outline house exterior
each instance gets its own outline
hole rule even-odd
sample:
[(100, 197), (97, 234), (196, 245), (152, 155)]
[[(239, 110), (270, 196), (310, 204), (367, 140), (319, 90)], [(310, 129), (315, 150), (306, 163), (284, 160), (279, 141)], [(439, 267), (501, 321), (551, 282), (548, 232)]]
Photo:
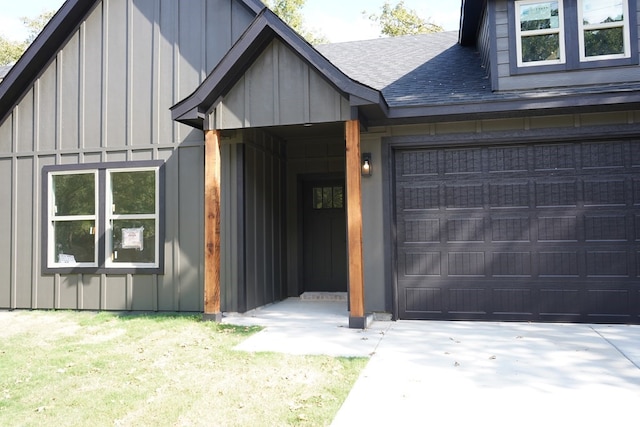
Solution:
[(0, 196), (8, 202), (0, 206), (0, 309), (57, 309), (203, 312), (215, 320), (225, 311), (242, 312), (306, 292), (349, 291), (349, 326), (364, 328), (371, 313), (390, 313), (394, 319), (497, 320), (640, 323), (640, 89), (638, 10), (636, 0), (462, 1), (460, 31), (312, 47), (257, 0), (68, 0), (28, 51), (0, 84)]

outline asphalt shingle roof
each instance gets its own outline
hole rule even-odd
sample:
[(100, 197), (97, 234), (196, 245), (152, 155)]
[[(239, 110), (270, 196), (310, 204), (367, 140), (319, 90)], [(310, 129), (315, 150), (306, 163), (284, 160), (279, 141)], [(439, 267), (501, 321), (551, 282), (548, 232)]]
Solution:
[(12, 67), (12, 65), (2, 65), (4, 66), (0, 66), (0, 82), (6, 76)]
[(494, 102), (514, 100), (538, 100), (571, 95), (635, 92), (640, 91), (640, 84), (635, 82), (604, 85), (576, 86), (536, 89), (520, 91), (493, 92), (487, 70), (483, 68), (480, 56), (475, 48), (462, 46), (458, 42), (458, 31), (377, 39), (315, 46), (318, 51), (348, 76), (361, 83), (381, 91), (390, 107), (414, 107)]
[(485, 71), (482, 67), (479, 55), (474, 48), (464, 47), (458, 44), (458, 31), (437, 33), (331, 44), (315, 46), (320, 52), (352, 79), (381, 91), (390, 107), (427, 105), (463, 102), (471, 102), (491, 96), (490, 82)]

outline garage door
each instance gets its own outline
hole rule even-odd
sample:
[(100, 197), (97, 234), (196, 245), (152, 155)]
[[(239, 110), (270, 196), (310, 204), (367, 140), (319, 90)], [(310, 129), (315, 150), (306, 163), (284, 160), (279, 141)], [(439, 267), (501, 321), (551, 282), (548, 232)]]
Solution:
[(623, 141), (458, 148), (440, 148), (395, 150), (394, 155), (397, 304), (399, 317), (405, 319), (516, 320), (638, 323), (640, 312), (640, 143)]

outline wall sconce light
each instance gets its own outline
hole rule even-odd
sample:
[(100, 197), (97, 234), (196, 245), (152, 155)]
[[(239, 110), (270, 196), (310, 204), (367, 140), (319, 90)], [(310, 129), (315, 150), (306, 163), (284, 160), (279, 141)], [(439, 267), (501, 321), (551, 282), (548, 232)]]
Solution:
[(361, 175), (366, 177), (370, 177), (372, 174), (372, 157), (371, 153), (363, 153), (362, 155), (361, 170)]

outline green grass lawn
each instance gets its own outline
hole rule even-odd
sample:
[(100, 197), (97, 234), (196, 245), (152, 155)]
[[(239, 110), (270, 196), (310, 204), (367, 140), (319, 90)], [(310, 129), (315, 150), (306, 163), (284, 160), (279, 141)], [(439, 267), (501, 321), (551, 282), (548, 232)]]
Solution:
[(222, 325), (200, 321), (200, 316), (166, 315), (124, 315), (65, 312), (4, 312), (0, 320), (0, 425), (111, 426), (278, 426), (288, 425), (315, 426), (329, 425), (368, 359), (339, 358), (319, 356), (295, 356), (271, 353), (249, 353), (233, 350), (234, 346), (260, 329)]

